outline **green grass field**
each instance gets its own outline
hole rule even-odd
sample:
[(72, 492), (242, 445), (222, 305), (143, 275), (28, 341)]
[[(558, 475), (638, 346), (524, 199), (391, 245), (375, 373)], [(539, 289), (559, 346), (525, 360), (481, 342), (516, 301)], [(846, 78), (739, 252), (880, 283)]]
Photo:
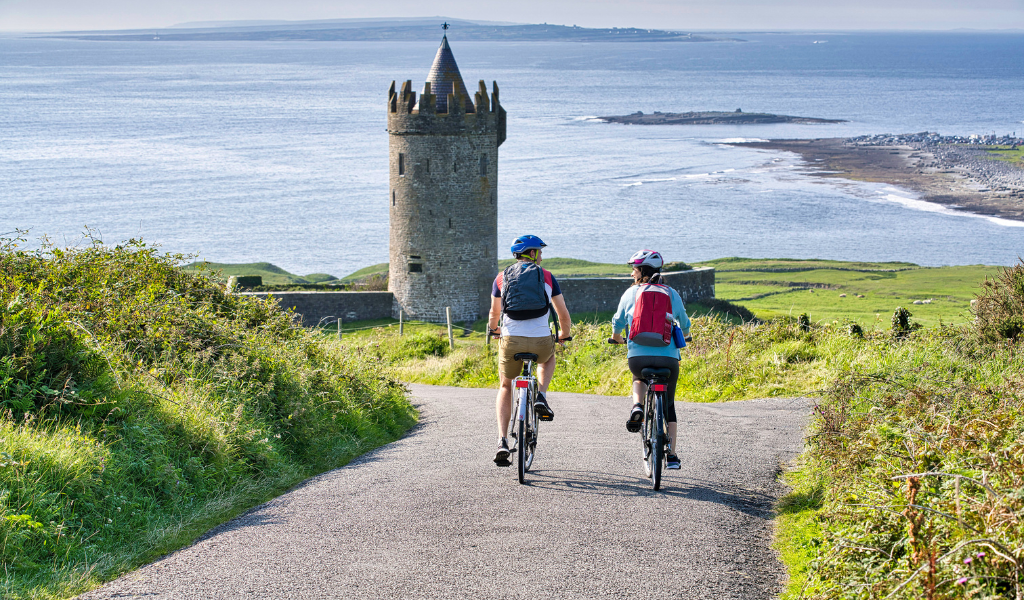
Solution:
[(993, 149), (988, 149), (989, 154), (995, 159), (1015, 163), (1024, 167), (1024, 147), (1019, 147), (1015, 148), (1008, 146), (999, 146)]
[[(807, 313), (813, 322), (828, 322), (847, 319), (855, 321), (867, 329), (888, 328), (890, 315), (898, 305), (911, 311), (915, 320), (926, 326), (934, 326), (940, 323), (966, 323), (969, 319), (970, 302), (982, 281), (997, 274), (1000, 267), (979, 265), (929, 268), (905, 263), (870, 263), (834, 261), (726, 258), (699, 264), (716, 267), (716, 297), (746, 307), (763, 319)], [(915, 300), (930, 303), (914, 305)]]

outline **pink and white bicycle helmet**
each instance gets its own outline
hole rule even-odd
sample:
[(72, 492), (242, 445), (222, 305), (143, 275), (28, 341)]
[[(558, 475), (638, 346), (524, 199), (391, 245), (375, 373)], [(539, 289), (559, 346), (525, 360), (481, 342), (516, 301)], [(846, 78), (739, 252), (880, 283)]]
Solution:
[(663, 266), (664, 262), (660, 252), (645, 249), (639, 251), (632, 255), (627, 264), (633, 267), (647, 266), (657, 270)]

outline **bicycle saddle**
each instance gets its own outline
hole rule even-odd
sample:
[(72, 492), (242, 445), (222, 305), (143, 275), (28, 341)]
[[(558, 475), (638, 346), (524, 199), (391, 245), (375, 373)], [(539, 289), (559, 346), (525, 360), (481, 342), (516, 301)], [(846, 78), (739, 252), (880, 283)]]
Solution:
[(671, 375), (671, 370), (667, 368), (643, 368), (640, 375), (645, 379), (652, 379), (656, 382), (660, 383), (668, 381)]
[(513, 357), (515, 361), (525, 360), (529, 360), (535, 362), (537, 361), (538, 355), (534, 353), (528, 353), (522, 352), (524, 353), (516, 353)]

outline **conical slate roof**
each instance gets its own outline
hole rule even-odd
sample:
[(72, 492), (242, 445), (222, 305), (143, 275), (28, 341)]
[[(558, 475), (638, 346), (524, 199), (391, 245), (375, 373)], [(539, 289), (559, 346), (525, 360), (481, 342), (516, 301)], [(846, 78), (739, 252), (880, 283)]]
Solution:
[(426, 80), (431, 83), (431, 93), (436, 96), (436, 111), (443, 114), (448, 112), (447, 100), (450, 93), (463, 96), (467, 112), (473, 112), (474, 109), (461, 75), (445, 35), (442, 40)]

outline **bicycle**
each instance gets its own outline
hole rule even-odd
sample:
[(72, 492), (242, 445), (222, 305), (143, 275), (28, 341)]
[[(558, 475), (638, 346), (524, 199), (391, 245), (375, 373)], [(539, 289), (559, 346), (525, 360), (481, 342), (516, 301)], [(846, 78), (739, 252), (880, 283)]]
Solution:
[(644, 408), (644, 419), (641, 429), (641, 441), (644, 454), (644, 469), (646, 476), (652, 480), (652, 489), (660, 490), (662, 473), (665, 467), (667, 452), (669, 448), (669, 441), (663, 409), (664, 405), (664, 395), (667, 389), (667, 384), (671, 376), (671, 370), (666, 368), (645, 368), (641, 370), (641, 376), (647, 384), (647, 391)]
[[(641, 426), (641, 445), (645, 475), (651, 480), (653, 490), (659, 490), (669, 448), (669, 439), (664, 414), (664, 397), (671, 374), (671, 369), (646, 367), (641, 370), (641, 375), (647, 386), (647, 391), (644, 404), (644, 419)], [(608, 344), (625, 344), (609, 337)]]
[(537, 397), (538, 385), (534, 372), (535, 364), (538, 358), (537, 354), (531, 353), (516, 353), (513, 358), (524, 362), (522, 375), (513, 379), (513, 387), (515, 391), (515, 403), (510, 417), (509, 436), (516, 440), (516, 448), (518, 471), (518, 479), (521, 484), (525, 483), (525, 475), (532, 465), (535, 454), (539, 430), (539, 421), (534, 408), (534, 403)]
[[(513, 409), (510, 416), (509, 435), (515, 441), (518, 467), (518, 479), (521, 484), (525, 484), (525, 475), (531, 467), (535, 455), (539, 429), (539, 420), (534, 407), (539, 390), (539, 386), (534, 372), (538, 355), (534, 353), (517, 353), (512, 356), (515, 361), (523, 360), (523, 373), (513, 380), (514, 398)], [(562, 342), (571, 341), (573, 336), (559, 339)], [(497, 338), (501, 335), (490, 332), (489, 336)]]

